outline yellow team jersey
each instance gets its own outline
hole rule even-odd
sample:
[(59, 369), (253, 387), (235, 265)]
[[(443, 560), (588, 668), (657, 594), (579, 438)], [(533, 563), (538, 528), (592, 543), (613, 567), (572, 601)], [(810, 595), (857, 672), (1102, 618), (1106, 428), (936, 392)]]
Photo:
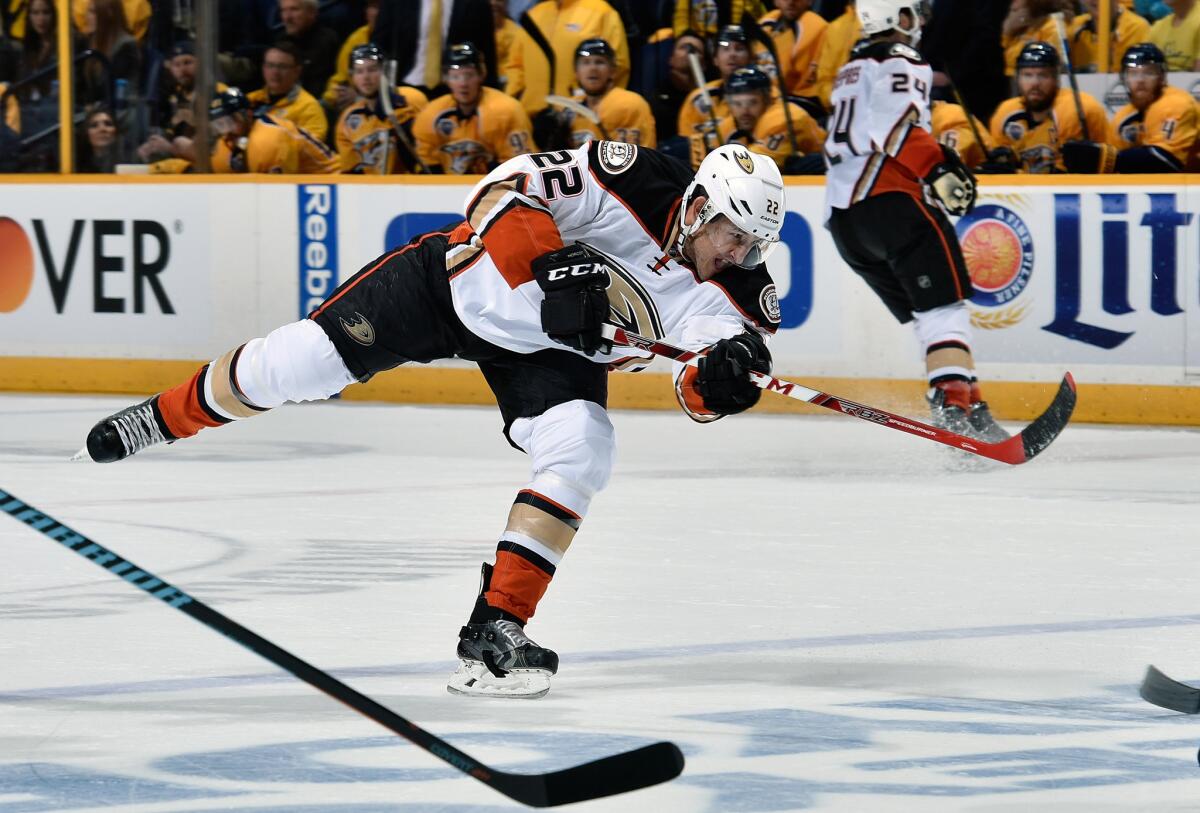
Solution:
[[(403, 149), (391, 123), (384, 118), (377, 99), (366, 99), (359, 97), (340, 116), (335, 129), (335, 139), (341, 171), (375, 175), (413, 172), (413, 167), (406, 164)], [(396, 124), (401, 127), (408, 126), (428, 104), (425, 94), (412, 86), (396, 87), (392, 97), (392, 102)]]
[(818, 54), (816, 93), (826, 109), (830, 109), (830, 102), (834, 81), (839, 71), (848, 61), (854, 45), (861, 37), (861, 25), (854, 7), (852, 3), (848, 3), (842, 15), (830, 23), (825, 32)]
[[(148, 29), (152, 13), (151, 4), (146, 0), (122, 0), (123, 9), (129, 32), (141, 43)], [(90, 0), (72, 0), (71, 7), (71, 16), (77, 30), (85, 34), (91, 33), (86, 24), (86, 14)]]
[(315, 97), (297, 84), (284, 96), (272, 102), (265, 88), (249, 92), (246, 96), (254, 112), (288, 120), (322, 140), (326, 138), (328, 130), (328, 122), (324, 110)]
[[(1058, 93), (1049, 115), (1042, 122), (1034, 122), (1020, 97), (1011, 98), (1002, 103), (993, 116), (990, 131), (996, 146), (1011, 148), (1017, 156), (1023, 172), (1032, 173), (1065, 172), (1060, 149), (1061, 145), (1068, 141), (1085, 139), (1071, 90), (1063, 88)], [(1110, 127), (1103, 107), (1095, 98), (1086, 93), (1079, 93), (1088, 129), (1088, 136), (1092, 142), (1110, 143)]]
[[(986, 159), (987, 151), (993, 148), (994, 144), (984, 124), (974, 117), (975, 131), (970, 124), (965, 110), (958, 104), (936, 101), (931, 107), (932, 125), (932, 133), (939, 143), (955, 150), (966, 165), (971, 168), (976, 167)], [(976, 130), (985, 142), (981, 145), (975, 136)]]
[[(599, 116), (606, 135), (590, 120), (568, 109), (563, 111), (569, 121), (570, 132), (569, 139), (571, 148), (578, 148), (594, 138), (629, 143), (653, 149), (657, 146), (655, 121), (648, 103), (640, 94), (620, 88), (612, 88), (601, 100), (595, 111)], [(585, 97), (576, 97), (577, 101), (586, 105)]]
[[(19, 135), (21, 128), (20, 110), (15, 93), (8, 98), (3, 114), (4, 124), (14, 133)], [(7, 83), (0, 82), (0, 96), (2, 96), (7, 89)]]
[(1167, 57), (1169, 71), (1193, 71), (1197, 62), (1200, 58), (1200, 4), (1196, 4), (1179, 25), (1175, 25), (1176, 15), (1172, 14), (1157, 21), (1152, 25), (1149, 40), (1161, 48)]
[[(711, 0), (675, 0), (672, 26), (674, 35), (678, 36), (690, 29), (707, 40), (717, 33), (720, 24), (717, 4)], [(735, 24), (739, 23), (747, 12), (756, 18), (761, 17), (768, 9), (761, 0), (725, 0), (729, 7), (728, 22)]]
[(784, 83), (790, 96), (817, 96), (817, 73), (818, 57), (829, 24), (820, 15), (806, 10), (796, 22), (789, 23), (782, 19), (779, 11), (773, 11), (764, 16), (759, 22), (767, 33), (772, 37), (783, 74)]
[(511, 96), (519, 98), (525, 86), (524, 69), (524, 48), (529, 47), (536, 47), (522, 28), (512, 20), (506, 18), (502, 26), (495, 30), (495, 37), (498, 79), (501, 89)]
[(1128, 104), (1117, 112), (1112, 119), (1112, 145), (1119, 150), (1143, 146), (1155, 146), (1171, 152), (1185, 170), (1192, 172), (1200, 169), (1200, 145), (1196, 140), (1200, 134), (1200, 106), (1190, 94), (1182, 89), (1169, 86), (1163, 89), (1163, 94), (1143, 112)]
[[(786, 158), (793, 154), (782, 101), (776, 101), (760, 118), (751, 133), (736, 130), (736, 124), (732, 116), (727, 116), (720, 121), (718, 129), (721, 144), (742, 144), (752, 151), (770, 157), (781, 169)], [(788, 103), (799, 155), (821, 152), (827, 134), (803, 109), (793, 103)], [(707, 153), (702, 136), (691, 136), (693, 168), (697, 168)]]
[(441, 166), (447, 174), (485, 174), (495, 165), (518, 155), (536, 151), (531, 135), (531, 123), (521, 104), (498, 90), (484, 86), (478, 107), (474, 113), (465, 116), (459, 112), (452, 95), (447, 94), (432, 101), (416, 118), (413, 129), (420, 158), (431, 167)]
[(604, 0), (543, 0), (528, 10), (527, 14), (554, 53), (553, 65), (531, 35), (521, 38), (524, 87), (521, 99), (527, 112), (532, 115), (546, 107), (545, 96), (551, 93), (570, 97), (574, 78), (575, 50), (586, 39), (596, 37), (604, 38), (616, 52), (615, 84), (623, 88), (627, 85), (631, 62), (624, 26), (617, 11)]
[(723, 97), (723, 80), (718, 79), (709, 82), (706, 86), (713, 103), (711, 114), (703, 96), (698, 89), (692, 91), (685, 99), (681, 106), (677, 119), (677, 130), (680, 135), (690, 138), (694, 135), (713, 133), (717, 128), (714, 122), (718, 123), (729, 114), (728, 106)]
[(334, 73), (329, 79), (323, 91), (321, 102), (332, 109), (335, 108), (337, 96), (337, 86), (342, 85), (350, 86), (349, 71), (349, 63), (350, 55), (355, 48), (368, 42), (370, 38), (370, 26), (364, 25), (350, 34), (341, 47), (338, 54)]
[(243, 139), (217, 138), (211, 163), (213, 173), (325, 174), (336, 173), (338, 169), (337, 156), (320, 141), (288, 120), (267, 115), (254, 117), (249, 135)]
[[(1099, 68), (1099, 39), (1095, 31), (1083, 29), (1091, 23), (1092, 17), (1089, 13), (1075, 17), (1071, 25), (1068, 40), (1070, 44), (1071, 60), (1076, 71), (1096, 72)], [(1112, 32), (1109, 61), (1109, 72), (1118, 72), (1121, 59), (1131, 45), (1150, 41), (1150, 23), (1137, 14), (1123, 12), (1117, 16), (1115, 31)]]
[[(1061, 53), (1061, 49), (1057, 26), (1052, 18), (1048, 18), (1037, 28), (1027, 30), (1015, 36), (1002, 36), (1001, 41), (1005, 57), (1005, 73), (1009, 76), (1015, 76), (1016, 70), (1016, 62), (1020, 52), (1027, 43), (1038, 41), (1043, 41), (1051, 44)], [(1069, 31), (1073, 22), (1067, 20), (1066, 26)]]

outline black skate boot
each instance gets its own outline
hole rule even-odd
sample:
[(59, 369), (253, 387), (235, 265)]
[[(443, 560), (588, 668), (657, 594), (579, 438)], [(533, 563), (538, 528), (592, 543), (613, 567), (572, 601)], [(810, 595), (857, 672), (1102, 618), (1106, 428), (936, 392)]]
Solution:
[(483, 594), (489, 589), (492, 566), (485, 563), (482, 567), (482, 585), (471, 619), (460, 631), (457, 652), (460, 662), (459, 668), (450, 678), (446, 689), (453, 694), (473, 696), (533, 699), (544, 696), (550, 689), (550, 677), (556, 673), (558, 666), (557, 653), (538, 645), (526, 636), (521, 621), (508, 613), (487, 604)]
[(986, 401), (976, 401), (971, 404), (968, 420), (971, 427), (971, 436), (988, 443), (999, 443), (1009, 439), (1011, 435), (997, 423), (991, 414)]
[[(158, 395), (120, 411), (102, 420), (93, 427), (87, 436), (86, 452), (95, 462), (103, 463), (115, 462), (153, 445), (176, 440), (166, 427), (158, 407)], [(84, 453), (82, 449), (75, 459), (82, 459)]]

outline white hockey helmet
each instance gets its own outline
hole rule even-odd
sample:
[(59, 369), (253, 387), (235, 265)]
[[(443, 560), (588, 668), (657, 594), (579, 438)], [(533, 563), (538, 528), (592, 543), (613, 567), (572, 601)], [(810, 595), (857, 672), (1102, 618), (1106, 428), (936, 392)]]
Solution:
[[(921, 27), (921, 0), (857, 0), (856, 9), (864, 37), (869, 37), (895, 30), (907, 35), (913, 48), (917, 45), (920, 39)], [(901, 18), (901, 11), (907, 11), (909, 15), (909, 27), (904, 27)]]
[(785, 210), (785, 197), (782, 177), (774, 161), (738, 145), (722, 145), (705, 157), (683, 197), (682, 209), (686, 208), (701, 187), (707, 200), (692, 224), (682, 225), (678, 245), (682, 249), (683, 241), (696, 233), (706, 224), (719, 215), (724, 215), (739, 229), (752, 238), (751, 247), (741, 265), (750, 269), (763, 262), (779, 242)]

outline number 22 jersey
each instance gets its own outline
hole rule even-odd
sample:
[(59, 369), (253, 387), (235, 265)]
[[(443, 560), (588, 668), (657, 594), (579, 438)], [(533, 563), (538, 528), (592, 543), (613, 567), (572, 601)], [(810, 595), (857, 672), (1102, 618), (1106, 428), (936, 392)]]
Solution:
[(890, 192), (902, 192), (922, 201), (924, 194), (921, 179), (944, 160), (941, 148), (932, 135), (929, 96), (932, 79), (931, 69), (914, 49), (904, 44), (887, 42), (864, 42), (855, 48), (849, 61), (837, 74), (831, 99), (832, 108), (825, 145), (827, 168), (825, 221), (833, 208), (846, 209), (867, 198)]

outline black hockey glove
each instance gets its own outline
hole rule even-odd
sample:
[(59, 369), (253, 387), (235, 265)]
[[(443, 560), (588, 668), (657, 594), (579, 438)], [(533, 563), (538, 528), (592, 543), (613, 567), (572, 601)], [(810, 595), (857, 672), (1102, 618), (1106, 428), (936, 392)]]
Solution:
[(1001, 147), (989, 151), (985, 160), (976, 170), (976, 174), (1014, 174), (1020, 169), (1016, 154), (1009, 147)]
[(1062, 144), (1061, 151), (1064, 165), (1068, 173), (1085, 174), (1105, 174), (1114, 172), (1117, 154), (1115, 148), (1107, 144), (1087, 141), (1070, 141)]
[(952, 215), (960, 216), (969, 213), (974, 207), (977, 192), (975, 178), (962, 161), (957, 152), (951, 148), (941, 144), (944, 159), (942, 163), (935, 166), (923, 180), (932, 194), (945, 208)]
[(601, 336), (601, 328), (608, 318), (610, 311), (607, 289), (609, 282), (609, 271), (601, 256), (581, 245), (576, 244), (541, 255), (532, 262), (531, 269), (537, 283), (545, 294), (541, 307), (542, 329), (551, 339), (591, 356), (598, 350), (608, 352), (612, 345)]
[(753, 370), (768, 375), (771, 370), (771, 355), (763, 339), (756, 332), (747, 332), (731, 338), (719, 341), (710, 348), (707, 354), (699, 359), (696, 389), (702, 397), (705, 408), (719, 415), (728, 415), (740, 413), (752, 407), (758, 402), (762, 391), (749, 377), (748, 371)]

